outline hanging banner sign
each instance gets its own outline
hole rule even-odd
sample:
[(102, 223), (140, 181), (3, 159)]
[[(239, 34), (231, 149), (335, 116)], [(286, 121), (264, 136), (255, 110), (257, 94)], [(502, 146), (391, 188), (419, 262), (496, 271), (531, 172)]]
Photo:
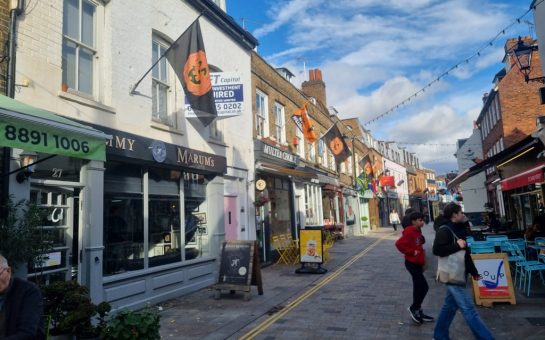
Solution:
[(29, 151), (60, 155), (91, 160), (105, 161), (105, 143), (104, 139), (95, 138), (82, 134), (40, 124), (34, 124), (28, 121), (9, 118), (10, 117), (0, 116), (0, 145)]
[[(214, 98), (218, 115), (218, 119), (232, 117), (241, 115), (244, 109), (243, 88), (242, 80), (240, 75), (232, 72), (211, 72), (211, 79)], [(189, 118), (197, 118), (186, 97), (185, 101), (186, 117)]]

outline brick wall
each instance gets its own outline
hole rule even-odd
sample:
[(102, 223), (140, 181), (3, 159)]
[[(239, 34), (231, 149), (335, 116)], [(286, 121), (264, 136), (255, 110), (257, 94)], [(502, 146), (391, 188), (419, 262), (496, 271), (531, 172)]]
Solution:
[[(9, 30), (9, 13), (8, 0), (0, 0), (0, 30), (1, 54), (6, 56), (7, 52), (5, 46), (8, 38)], [(8, 62), (6, 58), (4, 61), (0, 63), (0, 93), (5, 94), (6, 92), (6, 80), (7, 66)]]
[[(283, 77), (271, 66), (256, 53), (252, 53), (251, 61), (252, 73), (252, 98), (255, 99), (256, 89), (267, 95), (268, 101), (269, 125), (269, 135), (272, 137), (275, 125), (273, 111), (275, 101), (284, 106), (286, 121), (286, 136), (287, 144), (283, 146), (293, 153), (297, 153), (296, 147), (293, 144), (293, 140), (296, 135), (296, 127), (291, 117), (293, 113), (307, 102), (308, 98), (295, 86)], [(314, 126), (314, 131), (318, 137), (325, 132), (332, 126), (333, 122), (328, 113), (320, 106), (309, 103), (308, 108), (308, 114)], [(305, 140), (305, 155), (308, 159), (309, 144)], [(252, 99), (252, 112), (256, 113), (256, 102)], [(253, 137), (257, 138), (256, 132), (254, 127)], [(317, 163), (312, 166), (321, 167)], [(255, 127), (255, 113), (253, 116)], [(308, 160), (302, 160), (308, 162)]]
[[(486, 153), (496, 140), (503, 136), (504, 140), (504, 147), (506, 148), (520, 141), (536, 129), (536, 117), (544, 114), (545, 108), (540, 102), (539, 89), (543, 85), (537, 82), (533, 82), (525, 83), (523, 74), (519, 70), (512, 57), (509, 57), (512, 66), (505, 76), (498, 84), (498, 91), (500, 103), (501, 119), (499, 124), (497, 124), (483, 143), (483, 152)], [(542, 76), (540, 59), (538, 51), (534, 51), (532, 57), (532, 64), (530, 77), (533, 78)], [(509, 45), (515, 39), (510, 39), (506, 45)]]

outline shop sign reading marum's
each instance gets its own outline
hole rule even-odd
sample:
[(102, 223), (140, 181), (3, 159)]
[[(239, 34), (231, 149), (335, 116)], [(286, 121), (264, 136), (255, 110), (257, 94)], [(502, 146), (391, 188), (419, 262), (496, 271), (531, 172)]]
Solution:
[(107, 155), (137, 159), (151, 163), (178, 166), (192, 169), (205, 171), (210, 173), (221, 174), (225, 173), (226, 169), (226, 158), (224, 157), (160, 141), (105, 127), (100, 126), (101, 131), (107, 131), (113, 138), (106, 143), (106, 151)]
[[(240, 74), (229, 72), (211, 72), (210, 74), (216, 108), (218, 115), (217, 119), (232, 117), (241, 115), (244, 109), (243, 86)], [(186, 116), (188, 118), (197, 118), (189, 103), (186, 96), (185, 102)]]

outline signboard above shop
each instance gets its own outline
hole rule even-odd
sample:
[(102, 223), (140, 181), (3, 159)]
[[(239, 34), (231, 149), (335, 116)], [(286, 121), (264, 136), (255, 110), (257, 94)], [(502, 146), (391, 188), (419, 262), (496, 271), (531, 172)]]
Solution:
[[(240, 74), (229, 72), (211, 72), (211, 79), (214, 98), (218, 115), (217, 119), (227, 118), (241, 115), (244, 109), (243, 86)], [(186, 97), (185, 101), (186, 117), (189, 118), (197, 118)]]
[(254, 148), (256, 155), (256, 159), (267, 159), (276, 161), (276, 163), (282, 163), (286, 165), (293, 166), (297, 166), (299, 162), (299, 158), (298, 156), (287, 151), (283, 150), (278, 147), (271, 145), (257, 139), (254, 143)]

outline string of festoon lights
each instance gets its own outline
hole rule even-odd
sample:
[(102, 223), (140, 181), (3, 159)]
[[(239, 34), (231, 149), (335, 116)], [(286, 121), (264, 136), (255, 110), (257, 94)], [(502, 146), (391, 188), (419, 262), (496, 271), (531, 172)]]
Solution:
[(467, 64), (474, 59), (482, 56), (482, 52), (486, 49), (491, 47), (501, 36), (505, 35), (510, 28), (521, 23), (523, 18), (545, 0), (541, 0), (535, 3), (533, 7), (528, 9), (526, 12), (515, 19), (508, 25), (502, 29), (490, 40), (484, 44), (475, 52), (465, 59), (452, 66), (446, 70), (419, 90), (406, 98), (402, 101), (381, 114), (364, 123), (364, 125), (369, 125), (376, 121), (385, 117), (411, 101), (418, 96), (423, 94), (425, 91), (443, 78), (447, 76), (453, 71), (465, 64)]

